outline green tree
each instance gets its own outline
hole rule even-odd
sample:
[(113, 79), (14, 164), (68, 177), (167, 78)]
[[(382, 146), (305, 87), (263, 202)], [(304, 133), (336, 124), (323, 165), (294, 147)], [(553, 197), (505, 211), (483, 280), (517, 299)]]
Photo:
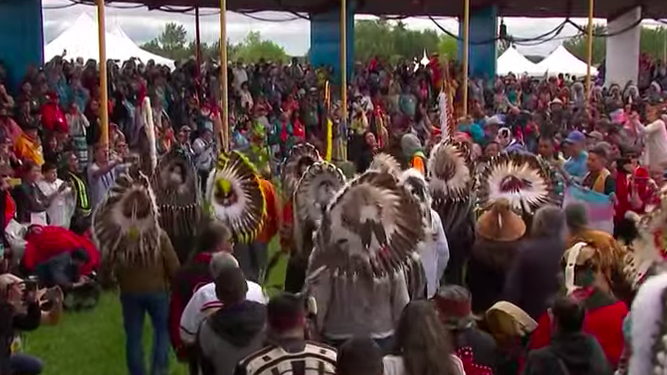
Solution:
[(355, 26), (354, 45), (355, 59), (365, 63), (376, 56), (392, 64), (396, 63), (400, 60), (405, 59), (411, 60), (415, 58), (421, 59), (424, 51), (428, 53), (438, 52), (452, 59), (456, 54), (456, 39), (445, 35), (439, 36), (437, 32), (429, 29), (421, 31), (408, 29), (402, 21), (392, 22), (385, 19), (365, 20), (356, 21)]
[[(656, 59), (664, 59), (665, 49), (667, 45), (667, 28), (663, 27), (654, 28), (642, 27), (640, 37), (640, 51)], [(605, 58), (606, 52), (606, 36), (607, 30), (605, 26), (599, 25), (594, 25), (594, 34), (601, 35), (593, 38), (593, 65), (601, 64)], [(564, 45), (568, 50), (576, 56), (584, 61), (587, 59), (587, 34), (581, 33), (576, 36), (566, 41)]]
[(141, 46), (141, 48), (153, 53), (175, 60), (180, 60), (190, 57), (194, 51), (195, 48), (189, 49), (187, 43), (187, 33), (185, 28), (182, 24), (172, 23), (168, 23), (158, 37)]
[(231, 46), (231, 52), (228, 44), (228, 59), (233, 56), (236, 59), (242, 58), (245, 62), (256, 62), (263, 58), (266, 60), (277, 62), (287, 62), (289, 58), (283, 47), (280, 46), (274, 42), (262, 39), (260, 32), (251, 31), (246, 36), (242, 42), (235, 46)]

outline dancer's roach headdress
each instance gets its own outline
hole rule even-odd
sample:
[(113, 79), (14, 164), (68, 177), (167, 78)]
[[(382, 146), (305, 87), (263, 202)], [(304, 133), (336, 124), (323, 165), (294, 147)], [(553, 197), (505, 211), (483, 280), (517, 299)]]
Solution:
[(216, 168), (211, 174), (207, 183), (206, 200), (214, 217), (227, 225), (231, 229), (235, 242), (248, 243), (253, 241), (261, 228), (266, 211), (266, 205), (264, 195), (256, 172), (252, 164), (241, 153), (234, 151), (228, 154), (221, 154), (218, 159)]
[(158, 212), (154, 195), (147, 177), (140, 173), (138, 178), (134, 179), (128, 175), (122, 175), (116, 179), (115, 185), (109, 190), (106, 197), (93, 216), (93, 231), (94, 237), (107, 263), (112, 265), (137, 266), (148, 266), (160, 261), (160, 228), (158, 222)]

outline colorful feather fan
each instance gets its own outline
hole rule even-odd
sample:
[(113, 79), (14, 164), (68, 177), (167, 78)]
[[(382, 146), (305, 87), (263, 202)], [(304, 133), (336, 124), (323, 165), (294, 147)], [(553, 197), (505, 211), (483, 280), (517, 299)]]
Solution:
[(220, 154), (216, 168), (210, 175), (207, 183), (206, 196), (206, 201), (209, 205), (214, 217), (227, 225), (232, 232), (234, 240), (241, 243), (250, 243), (254, 240), (261, 228), (266, 212), (266, 204), (264, 195), (260, 185), (259, 178), (253, 166), (246, 157), (237, 151), (226, 154)]

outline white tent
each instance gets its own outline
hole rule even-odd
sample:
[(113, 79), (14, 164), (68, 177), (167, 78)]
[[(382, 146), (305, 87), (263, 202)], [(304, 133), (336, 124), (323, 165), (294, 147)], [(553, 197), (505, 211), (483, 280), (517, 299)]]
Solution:
[(532, 62), (525, 57), (512, 46), (511, 46), (497, 59), (497, 74), (502, 76), (513, 72), (516, 75), (521, 75), (525, 73), (529, 75), (534, 75), (539, 74), (539, 70), (536, 68), (536, 64)]
[[(71, 27), (67, 29), (45, 47), (44, 52), (45, 61), (50, 61), (53, 57), (61, 55), (65, 50), (67, 53), (66, 58), (78, 58), (99, 60), (98, 33), (97, 24), (88, 14), (82, 13)], [(110, 31), (106, 30), (106, 56), (108, 60), (116, 60), (125, 61), (131, 58), (137, 58), (145, 63), (149, 60), (153, 60), (158, 64), (166, 65), (173, 68), (174, 64), (172, 60), (156, 55), (141, 49), (126, 35), (120, 27), (115, 27)]]
[[(587, 64), (576, 57), (566, 50), (566, 48), (561, 45), (537, 65), (538, 71), (542, 73), (564, 74), (568, 74), (576, 76), (585, 76), (587, 72)], [(591, 66), (591, 75), (597, 75), (597, 69)]]

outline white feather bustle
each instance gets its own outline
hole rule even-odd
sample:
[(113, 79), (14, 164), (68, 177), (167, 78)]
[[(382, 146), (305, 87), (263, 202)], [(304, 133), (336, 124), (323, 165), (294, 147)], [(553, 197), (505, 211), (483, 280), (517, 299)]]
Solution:
[[(661, 331), (666, 322), (667, 308), (664, 303), (663, 295), (667, 286), (667, 274), (662, 274), (650, 278), (642, 285), (632, 305), (631, 316), (632, 321), (631, 336), (632, 354), (629, 365), (629, 375), (650, 375), (655, 374), (656, 348), (662, 347), (664, 356), (664, 349), (667, 345), (667, 339)], [(664, 343), (658, 343), (659, 339)], [(666, 366), (662, 366), (663, 371)]]
[[(473, 175), (474, 165), (470, 152), (465, 144), (450, 140), (444, 140), (437, 144), (431, 152), (427, 163), (428, 179), (431, 193), (434, 198), (454, 200), (463, 200), (469, 198), (475, 183)], [(438, 171), (445, 163), (453, 163), (454, 171), (454, 175), (448, 178), (439, 174)]]
[(154, 121), (150, 99), (147, 95), (143, 100), (141, 107), (141, 115), (143, 120), (144, 128), (148, 142), (149, 149), (144, 151), (149, 152), (149, 156), (151, 163), (151, 171), (153, 171), (157, 165), (157, 144), (156, 139)]
[(375, 155), (368, 169), (377, 171), (383, 173), (388, 173), (399, 179), (402, 169), (399, 162), (392, 156), (386, 153), (380, 153)]

